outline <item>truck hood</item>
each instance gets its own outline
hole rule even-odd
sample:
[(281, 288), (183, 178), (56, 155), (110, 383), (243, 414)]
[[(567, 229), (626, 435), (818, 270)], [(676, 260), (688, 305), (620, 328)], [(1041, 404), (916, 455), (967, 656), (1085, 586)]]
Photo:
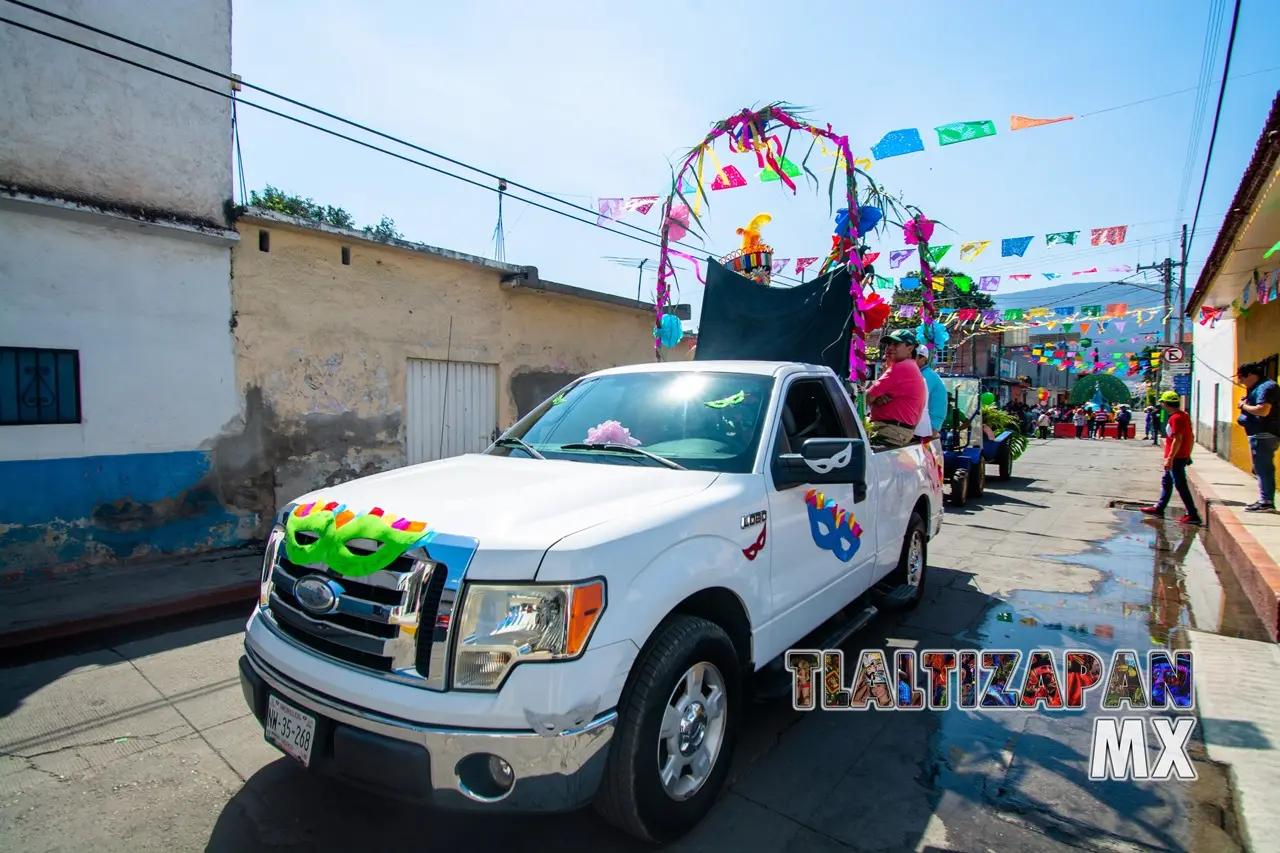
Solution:
[(544, 553), (561, 538), (611, 520), (641, 515), (657, 506), (694, 495), (708, 488), (719, 475), (713, 472), (680, 471), (667, 468), (518, 458), (472, 454), (400, 469), (321, 489), (297, 498), (301, 504), (322, 498), (339, 502), (361, 512), (380, 506), (385, 512), (424, 522), (432, 531), (477, 539), (478, 548), (466, 576), (480, 580), (532, 580)]

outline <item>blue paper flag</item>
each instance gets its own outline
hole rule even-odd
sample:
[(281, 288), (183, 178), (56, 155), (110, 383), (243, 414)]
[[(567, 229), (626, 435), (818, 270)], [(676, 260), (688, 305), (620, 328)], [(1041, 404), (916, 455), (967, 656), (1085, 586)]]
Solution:
[(1003, 238), (1001, 244), (1001, 253), (1002, 257), (1023, 256), (1033, 239), (1032, 235), (1027, 237), (1011, 238)]
[(1043, 273), (1044, 277), (1049, 280), (1053, 280), (1059, 277), (1062, 274), (1052, 273)]
[(910, 277), (905, 277), (900, 280), (900, 288), (903, 290), (912, 290), (920, 288), (920, 278), (917, 276), (908, 276)]
[(915, 128), (890, 131), (877, 143), (870, 148), (875, 159), (880, 160), (896, 156), (923, 151), (924, 145), (919, 130)]

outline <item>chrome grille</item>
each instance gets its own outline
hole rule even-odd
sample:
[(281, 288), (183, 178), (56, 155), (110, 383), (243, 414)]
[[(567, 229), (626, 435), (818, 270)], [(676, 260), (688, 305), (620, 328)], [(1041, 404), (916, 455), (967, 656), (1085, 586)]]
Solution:
[[(439, 614), (448, 569), (441, 563), (431, 560), (422, 549), (412, 549), (386, 569), (361, 577), (344, 576), (321, 564), (299, 565), (288, 559), (281, 544), (274, 557), (266, 615), (278, 632), (315, 652), (348, 664), (417, 686), (443, 690), (447, 662), (448, 610), (442, 620)], [(340, 590), (331, 612), (317, 613), (305, 609), (294, 592), (297, 582), (310, 577), (321, 579)], [(371, 553), (378, 544), (359, 540), (347, 543), (351, 551)]]

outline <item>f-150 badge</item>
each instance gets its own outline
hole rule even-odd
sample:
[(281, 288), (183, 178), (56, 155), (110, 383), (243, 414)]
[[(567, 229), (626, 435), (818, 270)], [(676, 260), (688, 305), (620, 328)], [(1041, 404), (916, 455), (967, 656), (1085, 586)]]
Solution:
[(767, 516), (767, 511), (763, 510), (742, 517), (741, 524), (741, 529), (746, 529), (752, 526), (765, 523)]

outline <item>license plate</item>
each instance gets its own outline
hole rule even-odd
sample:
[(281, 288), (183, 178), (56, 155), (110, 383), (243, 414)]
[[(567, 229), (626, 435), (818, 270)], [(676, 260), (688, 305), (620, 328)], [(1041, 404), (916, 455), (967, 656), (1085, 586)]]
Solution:
[(308, 767), (313, 746), (315, 727), (315, 718), (286, 703), (273, 693), (268, 700), (268, 710), (265, 734), (267, 740)]

